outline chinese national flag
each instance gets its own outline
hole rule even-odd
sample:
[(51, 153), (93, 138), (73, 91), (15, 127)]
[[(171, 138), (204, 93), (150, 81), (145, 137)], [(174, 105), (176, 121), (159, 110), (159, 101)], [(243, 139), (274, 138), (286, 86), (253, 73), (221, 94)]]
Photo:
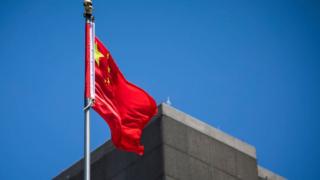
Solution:
[(93, 108), (97, 113), (99, 113), (108, 124), (110, 128), (112, 141), (117, 148), (143, 155), (144, 149), (140, 142), (143, 128), (157, 112), (157, 107), (154, 99), (143, 90), (126, 80), (113, 59), (108, 50), (99, 39), (95, 38), (94, 56), (95, 58), (95, 98)]

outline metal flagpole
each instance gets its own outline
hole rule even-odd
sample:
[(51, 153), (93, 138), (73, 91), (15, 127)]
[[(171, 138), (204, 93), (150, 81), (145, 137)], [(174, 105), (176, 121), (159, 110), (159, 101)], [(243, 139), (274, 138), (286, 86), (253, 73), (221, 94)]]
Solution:
[(86, 100), (87, 107), (84, 111), (85, 115), (85, 137), (84, 154), (84, 180), (90, 180), (90, 107), (87, 106), (89, 105), (88, 100)]
[(90, 86), (90, 90), (87, 89), (84, 91), (88, 91), (85, 96), (84, 103), (84, 112), (85, 116), (84, 129), (85, 133), (84, 138), (84, 180), (90, 180), (90, 109), (92, 105), (94, 97), (94, 59), (93, 54), (94, 34), (92, 10), (92, 0), (84, 0), (84, 6), (85, 10), (84, 14), (85, 20), (85, 54), (86, 76), (85, 74), (86, 84), (86, 88), (88, 88), (87, 86)]

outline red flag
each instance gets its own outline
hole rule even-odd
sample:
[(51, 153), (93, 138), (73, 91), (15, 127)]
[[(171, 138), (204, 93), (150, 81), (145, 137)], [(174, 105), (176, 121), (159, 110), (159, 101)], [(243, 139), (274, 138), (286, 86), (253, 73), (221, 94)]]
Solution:
[(95, 59), (95, 98), (93, 107), (95, 111), (99, 113), (108, 124), (110, 128), (112, 141), (116, 147), (127, 151), (134, 152), (140, 155), (144, 154), (144, 148), (140, 142), (143, 128), (157, 112), (157, 107), (154, 99), (143, 90), (126, 80), (114, 61), (108, 50), (99, 39), (95, 38), (95, 51), (94, 55)]

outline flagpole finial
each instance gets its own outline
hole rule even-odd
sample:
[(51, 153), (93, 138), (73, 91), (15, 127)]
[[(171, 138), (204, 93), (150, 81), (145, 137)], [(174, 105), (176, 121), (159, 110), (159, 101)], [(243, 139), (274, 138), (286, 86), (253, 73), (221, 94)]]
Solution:
[(92, 0), (84, 0), (84, 4), (83, 2), (85, 10), (84, 14), (85, 18), (90, 19), (88, 20), (92, 20), (93, 19), (92, 12), (93, 11)]

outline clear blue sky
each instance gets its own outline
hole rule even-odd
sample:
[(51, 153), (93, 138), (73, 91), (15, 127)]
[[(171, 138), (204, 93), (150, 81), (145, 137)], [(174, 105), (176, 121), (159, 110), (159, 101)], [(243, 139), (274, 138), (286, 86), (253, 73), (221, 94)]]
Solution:
[[(320, 155), (319, 141), (320, 111), (320, 22), (320, 1), (288, 0), (242, 1), (236, 0), (217, 1), (209, 0), (142, 0), (128, 1), (95, 0), (96, 32), (102, 41), (107, 45), (127, 79), (145, 89), (160, 103), (170, 96), (173, 106), (255, 146), (259, 164), (292, 180), (305, 180), (318, 179)], [(0, 69), (1, 95), (0, 112), (1, 116), (0, 135), (0, 179), (49, 179), (82, 157), (83, 151), (83, 106), (84, 52), (84, 25), (82, 1), (48, 0), (24, 0), (16, 1), (2, 0), (1, 5), (0, 29), (1, 37), (0, 45), (1, 63)], [(96, 113), (92, 116), (92, 143), (93, 149), (110, 138), (108, 127)]]

